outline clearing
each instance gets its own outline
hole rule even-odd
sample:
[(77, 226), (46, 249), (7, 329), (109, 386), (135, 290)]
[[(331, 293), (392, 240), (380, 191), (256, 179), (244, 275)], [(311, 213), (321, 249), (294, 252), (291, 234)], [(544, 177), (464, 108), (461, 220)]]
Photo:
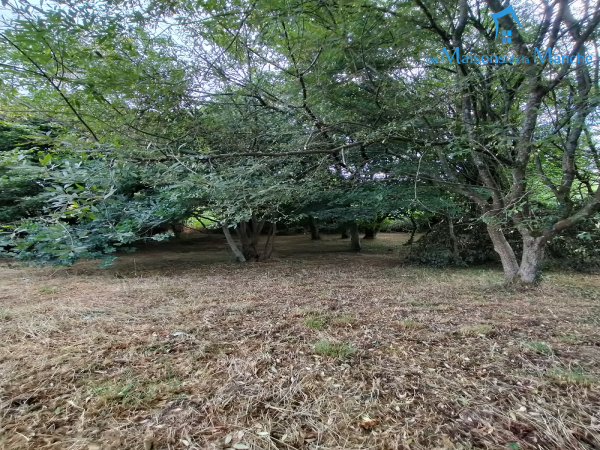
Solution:
[(399, 256), (405, 235), (381, 235), (361, 255), (344, 252), (349, 243), (328, 235), (323, 242), (311, 242), (307, 236), (278, 237), (273, 261), (243, 265), (234, 263), (222, 237), (216, 236), (152, 244), (119, 259), (110, 269), (100, 269), (90, 261), (67, 268), (16, 268), (0, 265), (0, 331), (4, 343), (0, 350), (0, 445), (1, 449), (145, 449), (600, 449), (600, 276), (548, 272), (541, 288), (520, 292), (501, 288), (502, 271), (490, 268), (438, 270), (401, 266)]

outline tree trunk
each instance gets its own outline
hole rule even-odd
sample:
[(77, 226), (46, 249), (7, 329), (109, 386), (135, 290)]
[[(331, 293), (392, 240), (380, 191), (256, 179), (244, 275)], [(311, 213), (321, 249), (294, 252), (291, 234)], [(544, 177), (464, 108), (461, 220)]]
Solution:
[(378, 231), (376, 227), (367, 227), (366, 229), (365, 227), (365, 232), (364, 239), (373, 239), (375, 238)]
[(313, 240), (319, 240), (321, 239), (320, 235), (319, 230), (316, 224), (313, 216), (309, 216), (308, 219), (311, 236), (312, 241)]
[(546, 241), (544, 237), (534, 237), (525, 233), (523, 236), (523, 253), (519, 270), (518, 271), (519, 282), (524, 285), (530, 285), (534, 284), (538, 281), (540, 265), (543, 261), (544, 251)]
[(180, 223), (171, 223), (170, 225), (172, 230), (175, 237), (176, 238), (180, 238), (184, 228), (184, 224)]
[(513, 282), (519, 272), (519, 265), (513, 250), (500, 228), (492, 224), (487, 224), (487, 230), (494, 246), (494, 249), (500, 257), (504, 271), (505, 279), (507, 283)]
[(243, 254), (239, 249), (237, 246), (230, 233), (229, 228), (227, 225), (223, 225), (223, 232), (225, 236), (230, 248), (239, 262), (246, 262), (246, 260)]
[(266, 240), (264, 251), (262, 256), (261, 259), (268, 259), (271, 257), (274, 245), (274, 243), (276, 232), (276, 222), (272, 222), (270, 231), (268, 235), (267, 236), (267, 242)]
[(260, 239), (260, 235), (264, 226), (266, 220), (264, 218), (259, 221), (254, 217), (252, 217), (252, 219), (251, 224), (252, 222), (251, 231), (251, 241), (253, 248), (257, 248)]
[(417, 223), (414, 218), (412, 214), (410, 214), (409, 218), (410, 218), (413, 228), (412, 228), (410, 237), (409, 239), (404, 245), (408, 246), (412, 245), (414, 241), (414, 237), (416, 233), (417, 229)]
[(460, 261), (460, 255), (458, 246), (458, 242), (456, 236), (454, 232), (454, 227), (453, 218), (450, 216), (448, 216), (449, 235), (452, 242), (453, 254), (453, 262), (455, 265), (459, 265)]
[(351, 251), (361, 252), (362, 248), (360, 239), (360, 235), (358, 230), (358, 226), (355, 222), (350, 225), (350, 231), (351, 243), (350, 247)]
[(240, 239), (242, 250), (243, 255), (247, 261), (258, 260), (258, 252), (256, 248), (256, 244), (258, 241), (254, 235), (252, 237), (248, 236), (248, 223), (244, 221), (237, 224), (235, 229)]

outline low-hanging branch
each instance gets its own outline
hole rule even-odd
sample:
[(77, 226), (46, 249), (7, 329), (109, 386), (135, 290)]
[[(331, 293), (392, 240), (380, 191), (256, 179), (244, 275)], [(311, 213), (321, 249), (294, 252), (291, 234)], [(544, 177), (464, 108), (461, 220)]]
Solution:
[(200, 159), (230, 158), (241, 157), (274, 157), (293, 156), (315, 154), (335, 154), (347, 149), (357, 147), (366, 146), (378, 143), (384, 143), (387, 141), (393, 141), (408, 142), (419, 145), (429, 145), (442, 146), (446, 145), (451, 141), (425, 141), (408, 138), (393, 136), (395, 137), (387, 137), (363, 141), (358, 141), (333, 148), (325, 149), (297, 150), (293, 151), (273, 153), (274, 152), (248, 152), (226, 153), (210, 154), (196, 155)]

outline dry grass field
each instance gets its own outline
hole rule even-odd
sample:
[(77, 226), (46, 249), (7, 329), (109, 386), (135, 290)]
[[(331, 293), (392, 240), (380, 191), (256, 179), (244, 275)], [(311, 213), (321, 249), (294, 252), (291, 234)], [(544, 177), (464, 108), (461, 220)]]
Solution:
[(234, 264), (221, 237), (198, 238), (152, 244), (121, 258), (106, 270), (89, 261), (67, 268), (18, 268), (0, 265), (0, 449), (147, 450), (180, 449), (600, 449), (600, 276), (548, 272), (541, 287), (526, 292), (503, 289), (501, 271), (490, 268), (435, 270), (400, 265), (403, 235), (382, 235), (361, 254), (345, 253), (348, 243), (331, 236), (316, 244), (304, 236), (278, 238), (276, 258), (266, 263)]

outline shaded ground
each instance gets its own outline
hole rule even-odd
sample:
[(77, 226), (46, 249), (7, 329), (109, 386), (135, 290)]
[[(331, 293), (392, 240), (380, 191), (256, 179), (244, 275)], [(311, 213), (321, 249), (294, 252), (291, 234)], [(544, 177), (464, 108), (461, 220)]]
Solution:
[(600, 277), (550, 272), (540, 289), (515, 293), (501, 288), (501, 273), (495, 269), (431, 270), (398, 265), (404, 235), (382, 235), (361, 254), (343, 253), (349, 242), (336, 239), (313, 243), (305, 236), (278, 238), (279, 251), (274, 262), (234, 265), (220, 237), (153, 244), (118, 260), (112, 268), (102, 270), (89, 261), (70, 268), (0, 268), (0, 332), (4, 342), (0, 350), (0, 448), (5, 449), (418, 449), (600, 449)]

